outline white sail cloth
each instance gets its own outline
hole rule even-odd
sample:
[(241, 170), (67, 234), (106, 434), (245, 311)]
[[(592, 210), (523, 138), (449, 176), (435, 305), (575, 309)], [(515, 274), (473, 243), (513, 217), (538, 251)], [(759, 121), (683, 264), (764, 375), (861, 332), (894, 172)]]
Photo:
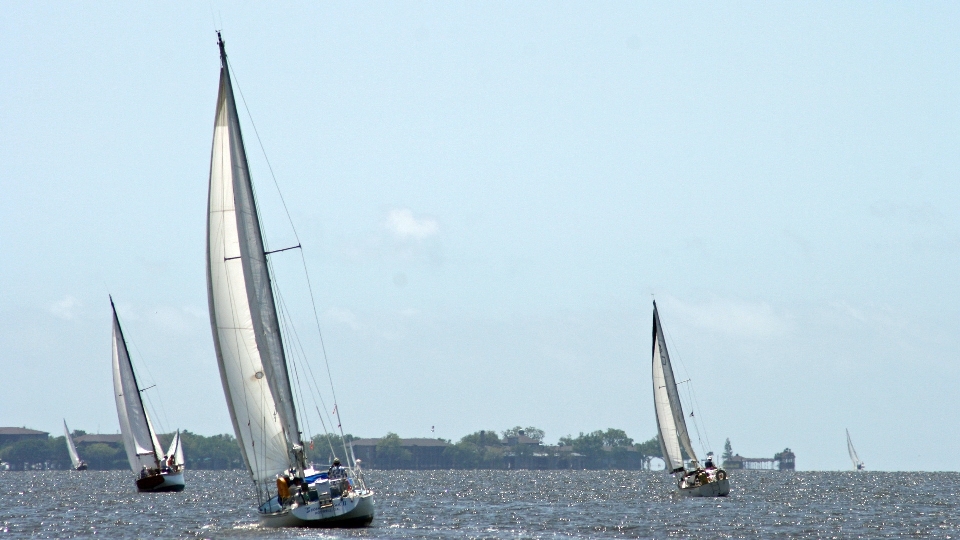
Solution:
[(698, 461), (689, 437), (673, 371), (658, 314), (656, 303), (654, 301), (653, 324), (652, 372), (655, 408), (662, 451), (667, 471), (674, 472), (685, 469), (681, 447), (694, 462)]
[(850, 436), (848, 428), (846, 431), (848, 448), (848, 453), (853, 465), (854, 470), (859, 470), (863, 468), (863, 463), (860, 459), (855, 449)]
[(162, 457), (159, 453), (160, 445), (144, 406), (117, 315), (111, 298), (111, 306), (113, 310), (113, 333), (112, 340), (113, 374), (116, 404), (122, 437), (130, 466), (133, 471), (138, 472), (145, 466), (149, 468), (155, 468)]
[(225, 53), (221, 45), (221, 74), (211, 158), (208, 204), (207, 271), (209, 309), (216, 353), (228, 407), (244, 460), (255, 482), (270, 484), (278, 473), (292, 467), (291, 449), (300, 443), (299, 429), (287, 372), (271, 285)]
[(64, 432), (69, 456), (74, 469), (79, 468), (81, 461), (78, 454), (77, 449), (64, 419)]
[(166, 454), (168, 456), (174, 456), (175, 463), (181, 467), (185, 465), (185, 462), (180, 433), (181, 432), (177, 431)]

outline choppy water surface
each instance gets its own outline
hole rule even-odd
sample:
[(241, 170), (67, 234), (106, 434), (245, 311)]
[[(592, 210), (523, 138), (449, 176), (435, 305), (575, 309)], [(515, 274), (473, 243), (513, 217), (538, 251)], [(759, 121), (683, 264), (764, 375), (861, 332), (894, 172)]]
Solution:
[(239, 472), (187, 472), (187, 490), (181, 493), (138, 494), (129, 472), (0, 472), (0, 538), (65, 538), (99, 536), (113, 538), (176, 537), (223, 538), (355, 537), (374, 538), (789, 538), (956, 538), (960, 532), (960, 473), (734, 473), (731, 496), (721, 499), (682, 499), (662, 473), (626, 471), (367, 471), (367, 480), (377, 492), (377, 516), (372, 527), (359, 530), (262, 529), (257, 524), (249, 481)]

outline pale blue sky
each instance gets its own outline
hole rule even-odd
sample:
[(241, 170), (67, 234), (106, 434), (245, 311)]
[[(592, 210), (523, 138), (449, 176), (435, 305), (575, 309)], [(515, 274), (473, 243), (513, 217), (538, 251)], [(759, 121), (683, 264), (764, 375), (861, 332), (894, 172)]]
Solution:
[[(211, 434), (231, 431), (215, 362), (206, 305), (204, 264), (206, 189), (219, 64), (214, 31), (221, 23), (233, 69), (303, 242), (347, 431), (360, 435), (439, 436), (455, 440), (473, 430), (536, 424), (551, 442), (564, 435), (618, 426), (640, 441), (655, 435), (650, 383), (651, 293), (655, 293), (682, 380), (690, 377), (714, 451), (728, 438), (742, 455), (762, 457), (791, 446), (802, 469), (846, 469), (845, 427), (871, 470), (957, 469), (960, 368), (960, 181), (960, 76), (960, 6), (946, 3), (444, 3), (161, 3), (0, 3), (0, 248), (0, 425), (21, 425), (58, 433), (63, 416), (75, 429), (117, 431), (110, 372), (108, 291), (114, 295), (139, 369), (158, 386), (147, 394), (162, 398), (162, 426)], [(295, 244), (248, 117), (243, 115), (246, 141), (271, 248)], [(304, 335), (313, 327), (297, 254), (273, 255), (278, 281)], [(314, 336), (304, 342), (321, 363)]]

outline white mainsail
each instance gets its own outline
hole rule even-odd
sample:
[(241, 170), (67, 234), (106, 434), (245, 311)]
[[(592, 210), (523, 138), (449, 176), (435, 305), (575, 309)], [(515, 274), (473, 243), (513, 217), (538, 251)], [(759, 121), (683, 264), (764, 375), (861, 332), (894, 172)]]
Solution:
[(138, 472), (144, 467), (155, 468), (162, 457), (159, 453), (160, 445), (141, 399), (141, 391), (138, 385), (114, 305), (111, 297), (111, 307), (113, 311), (112, 361), (116, 404), (122, 437), (130, 466), (133, 471)]
[(207, 261), (208, 299), (216, 354), (230, 414), (245, 462), (254, 481), (265, 488), (272, 483), (277, 474), (298, 464), (292, 451), (303, 448), (288, 375), (269, 272), (225, 52), (220, 41), (221, 71), (211, 159), (208, 202)]
[(849, 456), (853, 464), (854, 470), (861, 470), (863, 467), (863, 463), (860, 459), (853, 445), (848, 429), (846, 429), (847, 443)]
[(68, 451), (72, 464), (75, 469), (79, 467), (81, 462), (76, 447), (66, 423), (64, 419), (64, 430), (65, 438), (67, 445)]
[(689, 437), (673, 371), (659, 319), (656, 303), (654, 301), (653, 322), (653, 338), (652, 365), (655, 408), (662, 451), (667, 471), (676, 472), (684, 469), (681, 447), (694, 462), (699, 463)]
[(179, 429), (176, 433), (166, 454), (168, 456), (174, 455), (175, 463), (181, 467), (185, 465), (184, 456)]

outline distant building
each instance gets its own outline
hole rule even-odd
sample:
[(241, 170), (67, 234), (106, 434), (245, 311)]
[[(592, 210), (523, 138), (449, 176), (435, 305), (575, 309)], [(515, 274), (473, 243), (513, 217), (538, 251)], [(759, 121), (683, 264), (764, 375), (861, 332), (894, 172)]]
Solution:
[(795, 455), (788, 447), (785, 450), (775, 455), (774, 458), (777, 461), (779, 470), (795, 470)]
[(87, 434), (75, 437), (74, 438), (74, 443), (79, 447), (83, 445), (98, 443), (102, 443), (112, 445), (122, 446), (123, 442), (122, 435), (116, 434)]
[[(443, 451), (452, 444), (439, 439), (419, 438), (400, 439), (400, 448), (408, 452), (410, 456), (401, 463), (394, 464), (389, 468), (432, 469), (444, 469), (447, 465), (443, 457)], [(377, 445), (382, 439), (370, 438), (354, 440), (351, 444), (356, 458), (362, 460), (362, 466), (376, 469), (387, 468), (387, 464), (383, 458), (378, 460), (377, 451)]]
[(723, 468), (729, 470), (746, 470), (769, 471), (776, 471), (795, 470), (795, 454), (788, 448), (781, 452), (776, 454), (772, 459), (768, 458), (749, 458), (743, 457), (738, 454), (726, 459), (723, 463)]
[(24, 428), (12, 427), (0, 427), (0, 447), (23, 440), (30, 439), (37, 439), (46, 440), (50, 433), (41, 431)]

